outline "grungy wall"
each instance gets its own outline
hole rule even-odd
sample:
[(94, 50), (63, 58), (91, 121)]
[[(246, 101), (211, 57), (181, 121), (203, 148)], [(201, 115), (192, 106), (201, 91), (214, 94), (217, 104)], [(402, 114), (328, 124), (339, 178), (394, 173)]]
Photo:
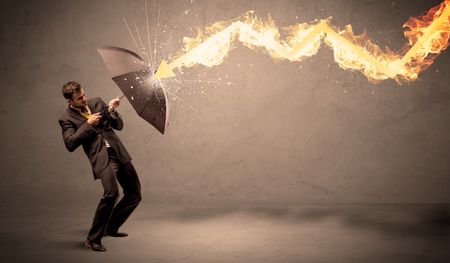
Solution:
[[(318, 54), (303, 62), (275, 61), (262, 52), (251, 50), (237, 43), (221, 65), (210, 68), (199, 66), (186, 70), (184, 74), (163, 82), (169, 92), (170, 112), (170, 126), (163, 136), (138, 116), (126, 100), (122, 100), (120, 110), (125, 121), (125, 130), (118, 132), (134, 159), (134, 164), (140, 176), (146, 202), (231, 202), (308, 203), (415, 202), (450, 202), (450, 100), (449, 51), (443, 52), (429, 69), (422, 73), (417, 81), (401, 86), (391, 80), (372, 85), (360, 72), (343, 70), (334, 62), (332, 50), (323, 45)], [(147, 1), (149, 34), (146, 29), (145, 1), (130, 0), (118, 1), (97, 0), (93, 1), (37, 1), (2, 1), (0, 35), (2, 93), (0, 107), (1, 192), (2, 202), (15, 203), (29, 200), (62, 201), (101, 195), (101, 184), (93, 180), (88, 162), (81, 148), (74, 153), (66, 152), (57, 120), (67, 106), (61, 94), (61, 87), (67, 80), (77, 80), (83, 85), (89, 97), (99, 96), (107, 101), (120, 94), (95, 49), (104, 45), (114, 45), (137, 51), (125, 24), (125, 20), (136, 37), (136, 26), (144, 44), (149, 36), (156, 51), (152, 67), (182, 48), (184, 36), (195, 37), (198, 29), (219, 21), (235, 18), (250, 10), (263, 17), (270, 13), (279, 27), (331, 17), (332, 24), (340, 28), (350, 23), (358, 35), (365, 31), (377, 44), (399, 50), (405, 42), (402, 26), (410, 16), (418, 16), (441, 1), (310, 0), (254, 1), (215, 1), (197, 0), (175, 1)]]

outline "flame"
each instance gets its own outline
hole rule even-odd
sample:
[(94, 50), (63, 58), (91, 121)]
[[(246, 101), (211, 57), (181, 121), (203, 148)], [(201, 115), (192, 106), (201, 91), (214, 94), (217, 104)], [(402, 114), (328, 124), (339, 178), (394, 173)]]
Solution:
[(446, 0), (438, 6), (432, 8), (425, 14), (421, 16), (411, 18), (402, 26), (409, 29), (403, 33), (408, 40), (408, 43), (404, 46), (405, 53), (403, 57), (403, 62), (406, 63), (408, 68), (413, 76), (417, 78), (417, 74), (429, 67), (440, 52), (448, 47), (449, 43), (450, 29), (450, 0)]
[(393, 79), (400, 84), (406, 81), (412, 81), (418, 79), (418, 74), (430, 66), (439, 53), (446, 49), (449, 43), (450, 31), (450, 0), (446, 0), (438, 6), (432, 8), (424, 15), (409, 19), (403, 26), (408, 29), (404, 32), (408, 42), (400, 52), (393, 52), (387, 48), (383, 50), (364, 35), (354, 35), (351, 25), (347, 25), (343, 30), (335, 29), (330, 23), (330, 19), (320, 20), (311, 23), (296, 24), (282, 28), (281, 34), (273, 20), (269, 15), (264, 19), (258, 18), (253, 11), (249, 11), (239, 18), (229, 21), (218, 22), (199, 32), (196, 38), (183, 38), (184, 46), (182, 51), (174, 56), (176, 58), (169, 64), (163, 60), (153, 79), (158, 79), (175, 76), (174, 69), (189, 68), (199, 64), (209, 67), (221, 64), (234, 46), (235, 40), (239, 40), (245, 47), (267, 53), (274, 59), (295, 62), (299, 62), (316, 54), (323, 42), (333, 50), (335, 60), (341, 68), (357, 70), (363, 73), (370, 81), (375, 83), (387, 79)]

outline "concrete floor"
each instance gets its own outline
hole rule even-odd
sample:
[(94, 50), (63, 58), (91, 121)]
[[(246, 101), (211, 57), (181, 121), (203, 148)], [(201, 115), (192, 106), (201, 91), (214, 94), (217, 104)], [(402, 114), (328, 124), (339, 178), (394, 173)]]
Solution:
[(85, 249), (82, 244), (89, 226), (94, 208), (92, 205), (71, 207), (65, 207), (54, 205), (50, 207), (39, 207), (23, 210), (5, 207), (1, 212), (0, 247), (2, 262), (187, 262), (199, 263), (240, 262), (278, 262), (372, 262), (376, 263), (401, 262), (449, 262), (450, 254), (450, 205), (306, 205), (274, 206), (242, 205), (238, 206), (212, 205), (161, 205), (143, 203), (122, 229), (131, 235), (125, 238), (106, 237), (102, 242), (109, 250), (104, 253), (98, 253)]

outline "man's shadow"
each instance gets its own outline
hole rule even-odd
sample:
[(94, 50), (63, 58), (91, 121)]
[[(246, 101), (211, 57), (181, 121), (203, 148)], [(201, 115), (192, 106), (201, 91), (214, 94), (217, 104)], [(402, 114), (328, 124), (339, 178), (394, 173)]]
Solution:
[(67, 237), (70, 237), (68, 238), (62, 238), (59, 240), (55, 240), (55, 242), (54, 247), (65, 250), (84, 250), (86, 249), (84, 243), (85, 240), (87, 235), (87, 230), (81, 229), (77, 229), (67, 233)]

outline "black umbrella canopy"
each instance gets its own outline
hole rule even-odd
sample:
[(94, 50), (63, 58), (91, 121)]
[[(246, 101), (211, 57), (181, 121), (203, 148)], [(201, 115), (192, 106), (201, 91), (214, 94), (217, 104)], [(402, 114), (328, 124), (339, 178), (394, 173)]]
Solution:
[(113, 80), (127, 98), (138, 114), (140, 116), (155, 127), (159, 131), (163, 134), (167, 126), (168, 116), (168, 107), (167, 98), (165, 91), (162, 87), (161, 82), (152, 80), (153, 73), (141, 58), (135, 53), (129, 50), (123, 48), (110, 46), (106, 46), (98, 49), (98, 51), (107, 67), (110, 74)]

